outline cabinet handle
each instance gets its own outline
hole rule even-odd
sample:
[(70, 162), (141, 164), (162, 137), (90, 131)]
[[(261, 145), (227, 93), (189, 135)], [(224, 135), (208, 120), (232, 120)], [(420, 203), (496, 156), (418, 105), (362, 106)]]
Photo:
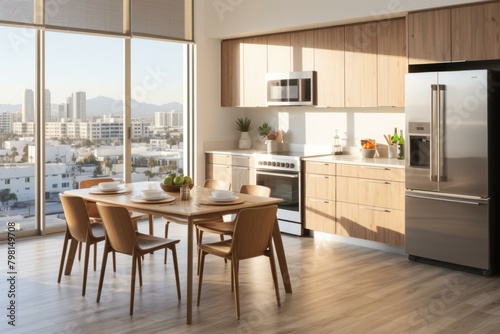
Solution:
[(361, 207), (366, 210), (381, 212), (388, 213), (392, 212), (390, 210), (377, 208), (371, 207)]
[(378, 167), (370, 166), (372, 167), (366, 166), (361, 166), (362, 169), (380, 170), (389, 171), (392, 169), (385, 167)]
[(362, 182), (371, 183), (382, 184), (389, 185), (392, 183), (385, 181), (381, 181), (369, 180), (365, 180), (361, 179), (360, 181)]

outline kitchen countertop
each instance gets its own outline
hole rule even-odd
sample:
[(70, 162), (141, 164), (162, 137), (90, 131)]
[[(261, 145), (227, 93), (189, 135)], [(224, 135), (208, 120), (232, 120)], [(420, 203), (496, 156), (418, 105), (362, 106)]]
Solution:
[(376, 166), (396, 168), (405, 168), (405, 160), (399, 160), (397, 159), (384, 157), (380, 158), (362, 158), (361, 156), (347, 155), (328, 155), (326, 156), (312, 157), (301, 159), (307, 161), (337, 163), (351, 164)]

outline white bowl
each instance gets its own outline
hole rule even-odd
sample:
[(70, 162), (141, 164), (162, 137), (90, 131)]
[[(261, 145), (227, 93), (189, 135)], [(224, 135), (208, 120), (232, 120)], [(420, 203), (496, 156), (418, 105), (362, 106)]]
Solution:
[(222, 190), (215, 190), (213, 191), (212, 192), (212, 197), (216, 199), (225, 199), (233, 197), (233, 193), (232, 191)]
[(362, 157), (365, 158), (373, 158), (375, 156), (376, 150), (374, 149), (362, 149), (361, 152)]
[(106, 191), (107, 190), (113, 190), (117, 188), (119, 184), (119, 182), (115, 181), (111, 181), (113, 182), (100, 182), (98, 185), (99, 189)]
[(163, 190), (159, 189), (146, 189), (141, 192), (144, 199), (153, 199), (161, 197), (162, 193), (163, 195)]

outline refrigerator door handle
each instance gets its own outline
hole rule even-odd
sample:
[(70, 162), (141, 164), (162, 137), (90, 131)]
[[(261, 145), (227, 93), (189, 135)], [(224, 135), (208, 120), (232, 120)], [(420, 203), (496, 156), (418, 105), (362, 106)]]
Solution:
[(445, 158), (444, 141), (445, 135), (446, 137), (445, 128), (445, 85), (439, 85), (437, 87), (438, 91), (439, 105), (438, 121), (439, 120), (437, 143), (438, 149), (438, 158), (437, 162), (438, 166), (437, 181), (440, 182), (445, 182), (446, 180), (444, 164)]
[(432, 84), (431, 87), (430, 122), (430, 132), (431, 136), (430, 149), (430, 181), (434, 182), (438, 182), (438, 152), (437, 145), (439, 137), (439, 133), (438, 129), (439, 125), (439, 104), (438, 85)]
[(438, 201), (451, 202), (464, 204), (475, 205), (479, 205), (484, 204), (476, 201), (461, 200), (435, 197), (434, 197), (422, 195), (410, 194), (406, 194), (407, 198), (408, 197), (423, 199), (434, 200)]

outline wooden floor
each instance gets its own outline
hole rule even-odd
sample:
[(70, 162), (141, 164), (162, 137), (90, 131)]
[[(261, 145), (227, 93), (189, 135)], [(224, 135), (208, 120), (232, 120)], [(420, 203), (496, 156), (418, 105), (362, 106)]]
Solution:
[[(112, 273), (111, 266), (107, 270), (100, 305), (95, 300), (103, 246), (98, 249), (98, 270), (89, 272), (86, 297), (81, 296), (83, 262), (75, 262), (71, 276), (63, 276), (61, 284), (57, 284), (57, 275), (63, 240), (62, 234), (17, 241), (16, 328), (9, 326), (7, 316), (7, 244), (0, 245), (2, 267), (0, 333), (268, 333), (500, 333), (500, 277), (489, 278), (408, 261), (406, 256), (320, 238), (298, 237), (283, 235), (294, 293), (286, 294), (280, 281), (282, 307), (277, 307), (267, 258), (244, 261), (241, 266), (241, 320), (235, 320), (233, 295), (230, 290), (230, 264), (225, 264), (220, 258), (207, 257), (201, 305), (193, 309), (193, 325), (186, 325), (185, 263), (186, 259), (185, 226), (171, 224), (171, 237), (182, 239), (178, 247), (183, 295), (181, 301), (177, 301), (171, 258), (165, 267), (162, 252), (146, 256), (143, 265), (144, 286), (136, 289), (134, 314), (131, 318), (128, 313), (129, 301), (130, 257), (117, 255), (118, 268), (116, 273)], [(159, 219), (156, 223), (157, 235), (163, 230), (163, 223)]]

